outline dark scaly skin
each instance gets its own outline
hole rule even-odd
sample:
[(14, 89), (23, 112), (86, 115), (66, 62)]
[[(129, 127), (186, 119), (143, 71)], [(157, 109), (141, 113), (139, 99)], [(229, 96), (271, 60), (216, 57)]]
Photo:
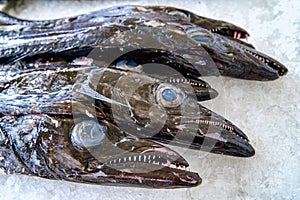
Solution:
[[(217, 34), (210, 31), (214, 25), (216, 28), (223, 22), (207, 19), (208, 24), (213, 24), (211, 28), (198, 20), (191, 20), (191, 22), (177, 18), (156, 7), (126, 6), (121, 6), (102, 10), (85, 15), (81, 15), (76, 17), (54, 20), (36, 21), (29, 21), (12, 18), (2, 14), (2, 23), (5, 24), (2, 38), (3, 42), (0, 48), (1, 59), (3, 63), (13, 62), (29, 56), (44, 54), (60, 54), (67, 50), (76, 50), (75, 54), (77, 54), (79, 49), (110, 46), (110, 39), (113, 37), (128, 37), (123, 32), (135, 29), (142, 30), (143, 34), (137, 35), (145, 40), (149, 37), (149, 35), (143, 35), (145, 31), (151, 32), (150, 37), (155, 38), (161, 37), (162, 41), (167, 41), (170, 43), (164, 43), (158, 40), (155, 42), (164, 49), (177, 53), (179, 53), (182, 47), (188, 49), (192, 46), (195, 58), (196, 56), (205, 57), (203, 50), (196, 46), (199, 44), (209, 53), (219, 70), (221, 75), (253, 80), (273, 80), (287, 73), (287, 68), (277, 61), (257, 51), (249, 45), (236, 39), (229, 33), (239, 31), (240, 35), (238, 38), (243, 38), (242, 30), (231, 24), (227, 25), (231, 31), (221, 32)], [(216, 75), (215, 70), (210, 71), (211, 67), (209, 63), (203, 66), (198, 64), (199, 60), (192, 59), (188, 61), (198, 69), (206, 69), (200, 75)], [(114, 41), (115, 45), (121, 48), (123, 47), (118, 41)], [(86, 56), (89, 52), (82, 53), (81, 56)], [(196, 19), (196, 15), (192, 15), (191, 19)], [(41, 39), (45, 45), (40, 45)], [(7, 39), (14, 42), (14, 44), (10, 43)], [(11, 28), (9, 32), (4, 30)], [(170, 36), (175, 36), (176, 40)], [(126, 43), (125, 45), (135, 45)], [(188, 55), (192, 54), (191, 50)]]

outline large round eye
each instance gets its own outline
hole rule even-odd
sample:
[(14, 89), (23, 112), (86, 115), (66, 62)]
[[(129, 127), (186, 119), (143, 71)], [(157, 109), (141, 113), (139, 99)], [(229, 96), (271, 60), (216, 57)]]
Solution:
[(107, 126), (106, 126), (100, 122), (99, 122), (92, 120), (87, 120), (79, 122), (75, 125), (71, 131), (70, 135), (72, 144), (76, 147), (80, 149), (92, 147), (99, 145), (104, 138), (107, 131)]
[(155, 97), (156, 95), (156, 101), (164, 107), (167, 107), (172, 108), (177, 107), (182, 104), (186, 96), (186, 95), (182, 89), (176, 86), (171, 84), (170, 84), (165, 83), (161, 84), (157, 87)]
[(193, 28), (188, 30), (186, 31), (188, 32), (186, 32), (189, 37), (195, 41), (202, 44), (210, 44), (210, 46), (213, 42), (213, 39), (211, 34), (206, 30), (197, 28), (198, 29)]
[(181, 20), (189, 20), (188, 18), (190, 17), (185, 13), (178, 10), (166, 10), (166, 13), (175, 17)]
[(116, 63), (116, 68), (124, 70), (126, 70), (140, 72), (142, 68), (142, 65), (139, 64), (133, 60), (122, 60)]

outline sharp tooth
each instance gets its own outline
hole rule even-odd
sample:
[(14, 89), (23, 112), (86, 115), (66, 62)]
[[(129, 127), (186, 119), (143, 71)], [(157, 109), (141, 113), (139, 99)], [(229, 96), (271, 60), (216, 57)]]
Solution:
[(136, 156), (134, 156), (134, 163), (136, 160)]
[(143, 156), (139, 155), (139, 160), (141, 163), (141, 157)]
[(121, 158), (119, 158), (118, 162), (120, 163), (121, 162)]
[(146, 155), (144, 155), (144, 162), (146, 162)]
[(234, 31), (234, 38), (235, 40), (237, 36), (237, 32), (235, 31)]
[(129, 162), (131, 162), (131, 156), (128, 157)]
[(126, 157), (124, 157), (124, 162), (126, 162)]

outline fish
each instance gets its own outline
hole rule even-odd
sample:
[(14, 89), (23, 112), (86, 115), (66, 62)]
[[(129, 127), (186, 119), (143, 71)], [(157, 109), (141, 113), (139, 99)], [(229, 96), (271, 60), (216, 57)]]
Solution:
[(158, 188), (196, 187), (203, 181), (197, 172), (188, 171), (189, 164), (181, 155), (165, 145), (180, 147), (237, 157), (254, 157), (255, 151), (246, 134), (231, 122), (203, 106), (201, 102), (215, 98), (219, 93), (200, 77), (221, 75), (244, 79), (265, 81), (277, 79), (287, 73), (287, 68), (276, 60), (256, 50), (254, 46), (244, 41), (250, 36), (246, 30), (227, 22), (202, 17), (185, 10), (169, 7), (145, 6), (119, 6), (73, 17), (51, 20), (30, 21), (13, 17), (0, 12), (0, 167), (7, 173), (27, 174), (46, 178), (93, 184)]
[[(64, 18), (53, 20), (32, 21), (15, 18), (4, 13), (0, 13), (1, 25), (2, 23), (0, 42), (0, 63), (7, 64), (15, 62), (24, 58), (33, 57), (50, 56), (65, 57), (66, 52), (72, 55), (88, 56), (91, 50), (95, 48), (104, 48), (113, 45), (123, 48), (124, 46), (141, 47), (150, 37), (150, 41), (155, 41), (154, 48), (158, 47), (182, 55), (181, 49), (194, 49), (186, 55), (193, 57), (188, 61), (199, 71), (198, 76), (222, 75), (236, 78), (261, 81), (274, 80), (286, 74), (288, 70), (285, 66), (276, 60), (256, 50), (252, 45), (241, 41), (240, 39), (248, 37), (248, 33), (242, 29), (234, 25), (220, 21), (206, 18), (202, 18), (192, 13), (188, 13), (190, 21), (180, 17), (166, 8), (135, 6), (118, 6), (97, 11), (91, 13), (68, 18)], [(132, 43), (125, 42), (130, 38), (142, 38)], [(141, 34), (133, 34), (135, 37), (130, 36), (132, 32), (137, 32), (141, 31)], [(201, 62), (205, 58), (210, 62)], [(183, 13), (181, 9), (174, 10)], [(151, 33), (149, 38), (147, 31)], [(216, 29), (220, 31), (213, 31)]]
[[(162, 188), (194, 187), (200, 185), (202, 181), (198, 173), (187, 170), (189, 166), (188, 162), (176, 152), (164, 146), (166, 144), (232, 156), (245, 157), (253, 156), (255, 152), (246, 135), (232, 123), (201, 105), (200, 102), (206, 100), (209, 93), (214, 93), (209, 84), (198, 79), (173, 77), (168, 74), (145, 73), (143, 68), (146, 64), (134, 63), (126, 53), (124, 58), (118, 58), (107, 67), (101, 67), (93, 65), (77, 65), (73, 63), (66, 65), (52, 65), (48, 63), (24, 67), (17, 65), (2, 66), (0, 77), (0, 114), (1, 156), (2, 160), (0, 166), (6, 173), (34, 175), (45, 178), (104, 185)], [(155, 58), (159, 55), (157, 50), (150, 49), (146, 51), (135, 51), (135, 57)], [(179, 62), (172, 54), (162, 51), (161, 54), (167, 64)]]

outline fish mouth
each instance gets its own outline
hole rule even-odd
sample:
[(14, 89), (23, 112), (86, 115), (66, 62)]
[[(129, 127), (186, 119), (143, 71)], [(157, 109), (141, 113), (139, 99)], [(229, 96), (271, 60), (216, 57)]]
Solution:
[(248, 136), (244, 133), (237, 127), (229, 121), (221, 116), (204, 107), (199, 104), (199, 112), (193, 117), (178, 117), (178, 116), (171, 118), (169, 122), (167, 122), (168, 126), (159, 133), (153, 136), (152, 139), (165, 143), (168, 143), (197, 150), (200, 150), (214, 153), (227, 155), (241, 157), (250, 157), (254, 155), (255, 151), (249, 142)]
[(221, 35), (230, 37), (236, 39), (243, 39), (247, 40), (249, 36), (250, 36), (248, 32), (244, 30), (235, 30), (230, 27), (217, 27), (209, 29), (211, 32), (216, 33)]
[(276, 60), (262, 53), (250, 48), (246, 47), (242, 47), (249, 56), (250, 56), (258, 62), (267, 66), (268, 67), (269, 67), (277, 72), (279, 76), (283, 76), (287, 74), (288, 70), (285, 66)]
[[(72, 181), (86, 182), (98, 184), (101, 183), (108, 185), (117, 185), (157, 188), (168, 188), (189, 187), (198, 186), (203, 181), (197, 173), (189, 171), (189, 163), (181, 156), (176, 152), (170, 149), (152, 141), (140, 139), (130, 136), (122, 139), (115, 143), (112, 148), (119, 148), (117, 149), (105, 149), (113, 153), (108, 154), (100, 159), (97, 159), (97, 154), (92, 153), (95, 157), (96, 161), (91, 159), (90, 160), (86, 170), (88, 173), (83, 174), (75, 180)], [(94, 162), (98, 163), (98, 165), (92, 164)], [(89, 150), (91, 152), (95, 152), (95, 150)]]
[[(249, 33), (242, 29), (240, 30), (236, 30), (229, 27), (225, 27), (227, 28), (216, 28), (210, 29), (211, 32), (219, 34), (223, 36), (227, 36), (227, 38), (235, 42), (237, 46), (238, 46), (245, 51), (247, 55), (251, 56), (254, 59), (262, 64), (266, 65), (271, 68), (277, 72), (279, 76), (282, 76), (287, 74), (288, 70), (285, 66), (278, 61), (254, 49), (256, 48), (251, 44), (247, 42), (248, 41)], [(246, 42), (242, 40), (243, 38), (247, 41)]]
[[(189, 165), (186, 160), (181, 157), (174, 159), (170, 158), (170, 156), (163, 155), (155, 150), (152, 149), (147, 152), (138, 154), (131, 154), (127, 156), (120, 157), (116, 157), (109, 160), (105, 163), (106, 167), (112, 168), (122, 172), (121, 176), (117, 175), (114, 179), (120, 179), (120, 180), (129, 178), (133, 182), (140, 184), (144, 184), (148, 186), (155, 187), (171, 187), (196, 186), (201, 184), (201, 179), (198, 174), (193, 172), (189, 171)], [(167, 148), (160, 148), (159, 151), (166, 149)], [(140, 177), (137, 180), (136, 177)], [(164, 152), (167, 154), (169, 152)]]

